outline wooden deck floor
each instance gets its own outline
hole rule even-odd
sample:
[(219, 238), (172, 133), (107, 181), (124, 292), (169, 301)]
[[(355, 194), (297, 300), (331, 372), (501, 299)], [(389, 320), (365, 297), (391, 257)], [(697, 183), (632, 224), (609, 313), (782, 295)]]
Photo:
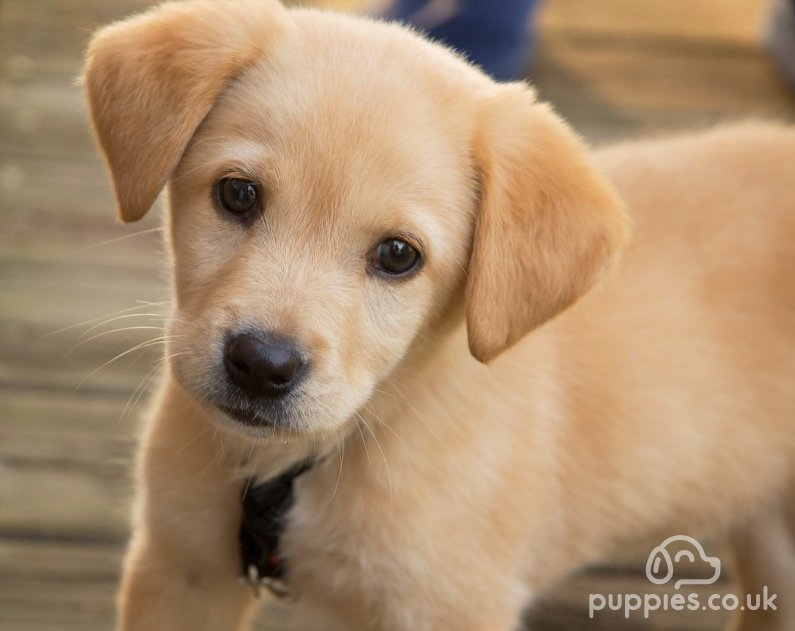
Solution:
[[(141, 0), (2, 0), (0, 7), (0, 423), (0, 631), (94, 631), (111, 627), (113, 594), (126, 533), (130, 493), (129, 470), (143, 390), (161, 351), (155, 339), (168, 294), (161, 270), (162, 255), (157, 213), (131, 228), (114, 224), (111, 192), (88, 136), (80, 93), (74, 84), (82, 50), (91, 28), (149, 4)], [(548, 0), (541, 16), (541, 41), (534, 76), (543, 97), (551, 100), (589, 138), (596, 141), (693, 128), (736, 117), (765, 116), (795, 120), (795, 98), (774, 71), (758, 40), (766, 2), (755, 0)], [(563, 583), (532, 615), (538, 629), (719, 629), (724, 615), (695, 612), (626, 623), (614, 616), (589, 621), (585, 613), (589, 591), (648, 591), (641, 554), (628, 551), (624, 557)], [(296, 629), (285, 607), (274, 607), (261, 617), (259, 629)], [(137, 344), (142, 348), (109, 363), (110, 359)]]

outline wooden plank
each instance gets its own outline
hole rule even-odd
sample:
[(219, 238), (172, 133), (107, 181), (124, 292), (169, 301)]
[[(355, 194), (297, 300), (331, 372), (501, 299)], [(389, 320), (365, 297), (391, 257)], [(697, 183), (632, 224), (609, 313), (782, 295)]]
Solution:
[[(0, 458), (5, 463), (12, 461), (30, 461), (51, 463), (56, 466), (78, 463), (95, 469), (97, 474), (109, 468), (118, 473), (126, 474), (139, 425), (139, 416), (145, 404), (136, 405), (125, 410), (126, 401), (124, 395), (114, 396), (93, 392), (88, 396), (75, 397), (72, 392), (48, 389), (0, 393), (0, 415), (4, 420), (0, 433)], [(54, 431), (52, 418), (58, 418), (62, 431)]]
[(761, 27), (771, 6), (767, 0), (716, 0), (712, 1), (672, 0), (610, 0), (596, 3), (591, 0), (552, 0), (542, 4), (539, 19), (539, 28), (544, 33), (556, 30), (577, 30), (617, 37), (628, 34), (634, 37), (662, 36), (688, 39), (707, 44), (717, 41), (727, 41), (743, 44), (754, 44), (759, 42)]
[(114, 593), (120, 566), (121, 549), (119, 545), (13, 540), (0, 540), (0, 631), (107, 631), (113, 616)]

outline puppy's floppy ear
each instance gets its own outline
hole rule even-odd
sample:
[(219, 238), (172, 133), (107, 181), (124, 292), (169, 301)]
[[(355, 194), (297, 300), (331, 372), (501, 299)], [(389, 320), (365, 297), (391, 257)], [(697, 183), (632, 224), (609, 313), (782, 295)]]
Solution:
[(269, 0), (194, 0), (165, 4), (145, 13), (101, 29), (94, 37), (88, 47), (84, 81), (96, 137), (108, 164), (114, 184), (121, 221), (139, 220), (149, 209), (181, 157), (191, 137), (212, 106), (215, 99), (231, 79), (266, 53), (275, 36), (286, 25), (286, 11), (277, 2)]
[(482, 362), (492, 359), (535, 327), (567, 308), (591, 287), (618, 253), (629, 236), (629, 220), (622, 203), (611, 188), (589, 163), (583, 143), (547, 105), (537, 103), (530, 88), (522, 84), (501, 85), (484, 103), (474, 143), (474, 155), (480, 177), (481, 195), (466, 289), (467, 326), (471, 353)]

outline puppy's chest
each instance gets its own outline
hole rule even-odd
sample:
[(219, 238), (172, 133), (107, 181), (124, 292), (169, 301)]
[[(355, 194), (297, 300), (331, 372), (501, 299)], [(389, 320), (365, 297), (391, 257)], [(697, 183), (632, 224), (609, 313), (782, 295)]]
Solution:
[(401, 553), (396, 542), (405, 538), (400, 534), (409, 528), (417, 515), (401, 515), (399, 499), (378, 484), (359, 478), (356, 484), (342, 484), (354, 480), (338, 479), (337, 471), (316, 471), (296, 481), (293, 498), (280, 544), (280, 549), (287, 564), (289, 578), (297, 583), (310, 582), (328, 593), (336, 591), (339, 584), (346, 584), (348, 589), (353, 589), (368, 572), (366, 568), (382, 563), (400, 565)]
[(292, 502), (287, 517), (284, 538), (286, 546), (295, 545), (296, 552), (312, 547), (317, 552), (330, 551), (339, 556), (345, 555), (351, 545), (357, 549), (367, 542), (372, 531), (387, 534), (398, 518), (391, 506), (395, 501), (384, 496), (390, 492), (379, 488), (365, 478), (360, 478), (354, 485), (348, 476), (338, 480), (337, 472), (328, 467), (324, 470), (318, 467), (318, 471), (313, 471), (295, 482)]

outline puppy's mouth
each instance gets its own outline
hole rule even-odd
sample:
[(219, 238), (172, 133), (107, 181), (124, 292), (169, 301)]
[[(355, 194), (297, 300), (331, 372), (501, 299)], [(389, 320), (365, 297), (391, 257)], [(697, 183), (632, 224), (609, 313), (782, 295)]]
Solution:
[(246, 426), (257, 428), (274, 428), (278, 425), (273, 419), (257, 411), (249, 409), (244, 409), (218, 404), (217, 408), (230, 418)]

